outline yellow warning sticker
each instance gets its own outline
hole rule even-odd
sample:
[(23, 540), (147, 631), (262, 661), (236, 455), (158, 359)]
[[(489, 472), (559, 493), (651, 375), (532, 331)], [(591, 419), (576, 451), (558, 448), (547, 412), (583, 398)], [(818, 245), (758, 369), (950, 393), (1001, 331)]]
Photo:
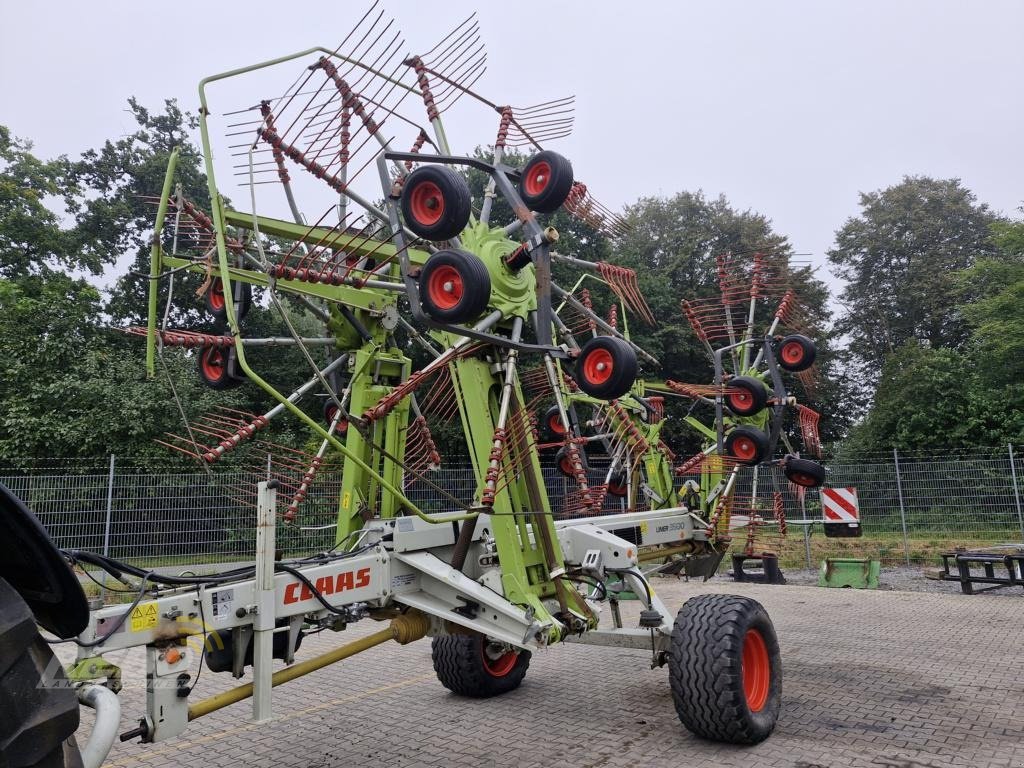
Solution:
[(639, 528), (640, 527), (641, 534), (647, 534), (648, 532), (648, 523), (645, 521), (641, 521)]
[(156, 602), (147, 602), (145, 603), (140, 603), (132, 612), (130, 616), (130, 628), (132, 632), (140, 632), (155, 627), (158, 622), (158, 610)]
[(341, 507), (343, 509), (349, 509), (351, 501), (351, 491), (346, 491), (343, 495)]

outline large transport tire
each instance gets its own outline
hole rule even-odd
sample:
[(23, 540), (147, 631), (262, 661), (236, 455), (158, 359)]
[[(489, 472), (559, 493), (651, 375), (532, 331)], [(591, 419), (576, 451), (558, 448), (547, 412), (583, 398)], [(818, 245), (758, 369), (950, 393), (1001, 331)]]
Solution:
[(456, 237), (467, 226), (471, 213), (471, 193), (467, 181), (451, 168), (438, 165), (424, 165), (411, 173), (404, 183), (401, 195), (401, 209), (406, 226), (419, 237), (432, 241), (444, 241)]
[(489, 641), (480, 634), (455, 634), (435, 637), (431, 646), (433, 665), (438, 678), (445, 687), (456, 694), (476, 698), (487, 698), (503, 694), (515, 689), (522, 683), (530, 663), (531, 653), (525, 650), (509, 649)]
[(47, 643), (40, 637), (32, 611), (14, 588), (0, 577), (0, 766), (7, 768), (80, 768), (82, 760), (73, 735), (79, 724), (79, 706), (74, 690), (67, 685), (63, 670)]
[(685, 727), (700, 738), (734, 744), (755, 744), (767, 738), (774, 729), (781, 708), (782, 668), (778, 642), (773, 625), (765, 609), (754, 599), (732, 595), (702, 594), (688, 600), (677, 614), (671, 638), (669, 669), (672, 697), (679, 718)]

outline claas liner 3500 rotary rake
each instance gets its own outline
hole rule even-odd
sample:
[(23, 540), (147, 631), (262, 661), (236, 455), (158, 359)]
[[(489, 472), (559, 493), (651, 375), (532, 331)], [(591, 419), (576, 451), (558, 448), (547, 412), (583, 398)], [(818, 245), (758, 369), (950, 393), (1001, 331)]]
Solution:
[[(200, 85), (200, 124), (212, 210), (204, 213), (176, 187), (172, 153), (157, 211), (146, 329), (147, 367), (152, 377), (167, 346), (193, 347), (201, 377), (215, 389), (251, 381), (274, 403), (262, 415), (227, 411), (205, 416), (161, 441), (208, 466), (264, 434), (287, 412), (322, 441), (297, 482), (258, 484), (256, 564), (217, 574), (166, 576), (83, 551), (57, 552), (31, 513), (5, 490), (3, 499), (9, 537), (0, 584), (1, 754), (8, 765), (77, 765), (77, 699), (97, 709), (96, 726), (82, 751), (86, 765), (99, 765), (117, 728), (120, 671), (101, 654), (137, 646), (146, 650), (146, 713), (122, 738), (159, 742), (182, 734), (190, 721), (252, 696), (256, 719), (270, 717), (272, 687), (392, 639), (405, 644), (430, 635), (436, 675), (453, 692), (477, 698), (507, 693), (522, 683), (533, 652), (567, 641), (645, 650), (652, 666), (668, 665), (675, 705), (682, 723), (700, 737), (749, 744), (768, 737), (780, 712), (781, 670), (776, 632), (761, 605), (745, 597), (695, 596), (674, 616), (650, 584), (640, 562), (683, 556), (688, 573), (708, 577), (723, 557), (721, 525), (739, 465), (770, 460), (789, 399), (778, 366), (799, 371), (814, 348), (806, 338), (753, 335), (753, 291), (749, 328), (712, 353), (717, 368), (714, 385), (644, 384), (638, 362), (657, 363), (618, 329), (626, 311), (653, 322), (631, 271), (554, 252), (558, 234), (535, 217), (562, 209), (614, 237), (624, 224), (590, 196), (565, 158), (540, 146), (569, 132), (569, 99), (521, 109), (491, 103), (472, 91), (485, 61), (472, 18), (424, 56), (405, 56), (392, 24), (374, 6), (337, 49), (315, 48), (207, 78)], [(218, 187), (213, 152), (210, 88), (299, 65), (299, 78), (281, 95), (261, 100), (230, 123), (239, 174), (254, 209), (246, 213), (228, 207)], [(279, 489), (285, 525), (297, 516), (328, 451), (343, 461), (335, 546), (323, 554), (290, 560), (274, 557)], [(440, 458), (427, 423), (431, 416), (460, 420), (477, 483), (473, 499), (455, 500), (455, 512), (426, 512), (405, 493), (412, 483), (427, 483)], [(674, 489), (672, 453), (659, 437), (664, 394), (681, 394), (714, 409), (713, 426), (692, 422), (709, 441), (701, 456), (676, 468), (701, 477), (680, 494)], [(498, 124), (493, 162), (451, 154), (441, 115), (463, 97), (496, 110)], [(560, 461), (580, 485), (574, 510), (552, 509), (540, 464), (534, 408), (553, 402), (543, 421), (560, 433)], [(210, 334), (166, 328), (175, 276), (184, 269), (202, 274), (207, 307), (228, 329)], [(604, 319), (551, 279), (553, 258), (587, 272), (618, 299), (622, 318)], [(310, 380), (289, 395), (279, 391), (247, 359), (249, 349), (268, 343), (290, 346)], [(133, 602), (88, 611), (69, 563), (101, 569), (138, 590)], [(304, 634), (366, 619), (390, 622), (386, 628), (320, 656), (294, 663)], [(241, 677), (251, 665), (254, 682), (202, 700), (195, 693), (193, 637), (201, 638), (207, 667)], [(283, 339), (247, 338), (242, 323), (257, 285), (292, 332)], [(613, 462), (606, 480), (588, 485), (580, 417), (583, 408), (593, 408), (593, 424)], [(79, 645), (78, 661), (65, 672), (73, 685), (38, 685), (55, 667), (34, 624)], [(291, 220), (257, 214), (257, 192), (268, 178), (281, 187)], [(820, 467), (788, 455), (782, 462), (793, 483), (820, 484)], [(638, 626), (623, 626), (615, 597), (629, 591), (642, 602)], [(489, 182), (477, 213), (461, 168), (485, 172)], [(302, 337), (289, 317), (297, 311), (324, 321), (324, 336)], [(428, 350), (432, 361), (416, 371), (397, 335)], [(324, 214), (309, 225), (297, 205), (324, 194)], [(522, 168), (502, 163), (506, 147), (536, 150)], [(498, 196), (512, 206), (514, 221), (493, 223), (490, 213)], [(602, 513), (607, 493), (632, 499), (622, 514)], [(425, 106), (424, 125), (404, 113), (408, 98)], [(598, 627), (604, 601), (612, 602), (613, 627)], [(562, 319), (567, 306), (585, 323), (583, 331)], [(726, 355), (741, 375), (725, 374)], [(273, 658), (289, 665), (273, 673)]]

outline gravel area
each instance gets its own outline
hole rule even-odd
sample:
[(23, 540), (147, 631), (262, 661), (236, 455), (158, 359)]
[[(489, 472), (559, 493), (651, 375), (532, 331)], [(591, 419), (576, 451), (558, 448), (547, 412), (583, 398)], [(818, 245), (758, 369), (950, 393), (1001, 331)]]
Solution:
[[(965, 599), (973, 596), (962, 594), (960, 582), (927, 578), (924, 570), (938, 570), (937, 566), (892, 566), (882, 565), (879, 590), (883, 590), (962, 595)], [(819, 573), (817, 569), (805, 569), (795, 570), (783, 569), (787, 584), (798, 586), (817, 586)], [(983, 594), (991, 596), (1024, 598), (1024, 588), (1007, 586), (982, 592), (987, 585), (974, 584), (976, 594)], [(729, 576), (723, 575), (718, 578), (732, 580)]]

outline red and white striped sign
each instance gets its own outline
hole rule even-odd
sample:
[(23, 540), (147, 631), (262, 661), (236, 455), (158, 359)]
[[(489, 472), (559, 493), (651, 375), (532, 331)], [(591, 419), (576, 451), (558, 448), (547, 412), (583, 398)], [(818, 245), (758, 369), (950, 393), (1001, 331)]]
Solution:
[(859, 523), (859, 509), (856, 488), (848, 487), (846, 488), (821, 488), (821, 495), (823, 515), (826, 522), (836, 522)]

